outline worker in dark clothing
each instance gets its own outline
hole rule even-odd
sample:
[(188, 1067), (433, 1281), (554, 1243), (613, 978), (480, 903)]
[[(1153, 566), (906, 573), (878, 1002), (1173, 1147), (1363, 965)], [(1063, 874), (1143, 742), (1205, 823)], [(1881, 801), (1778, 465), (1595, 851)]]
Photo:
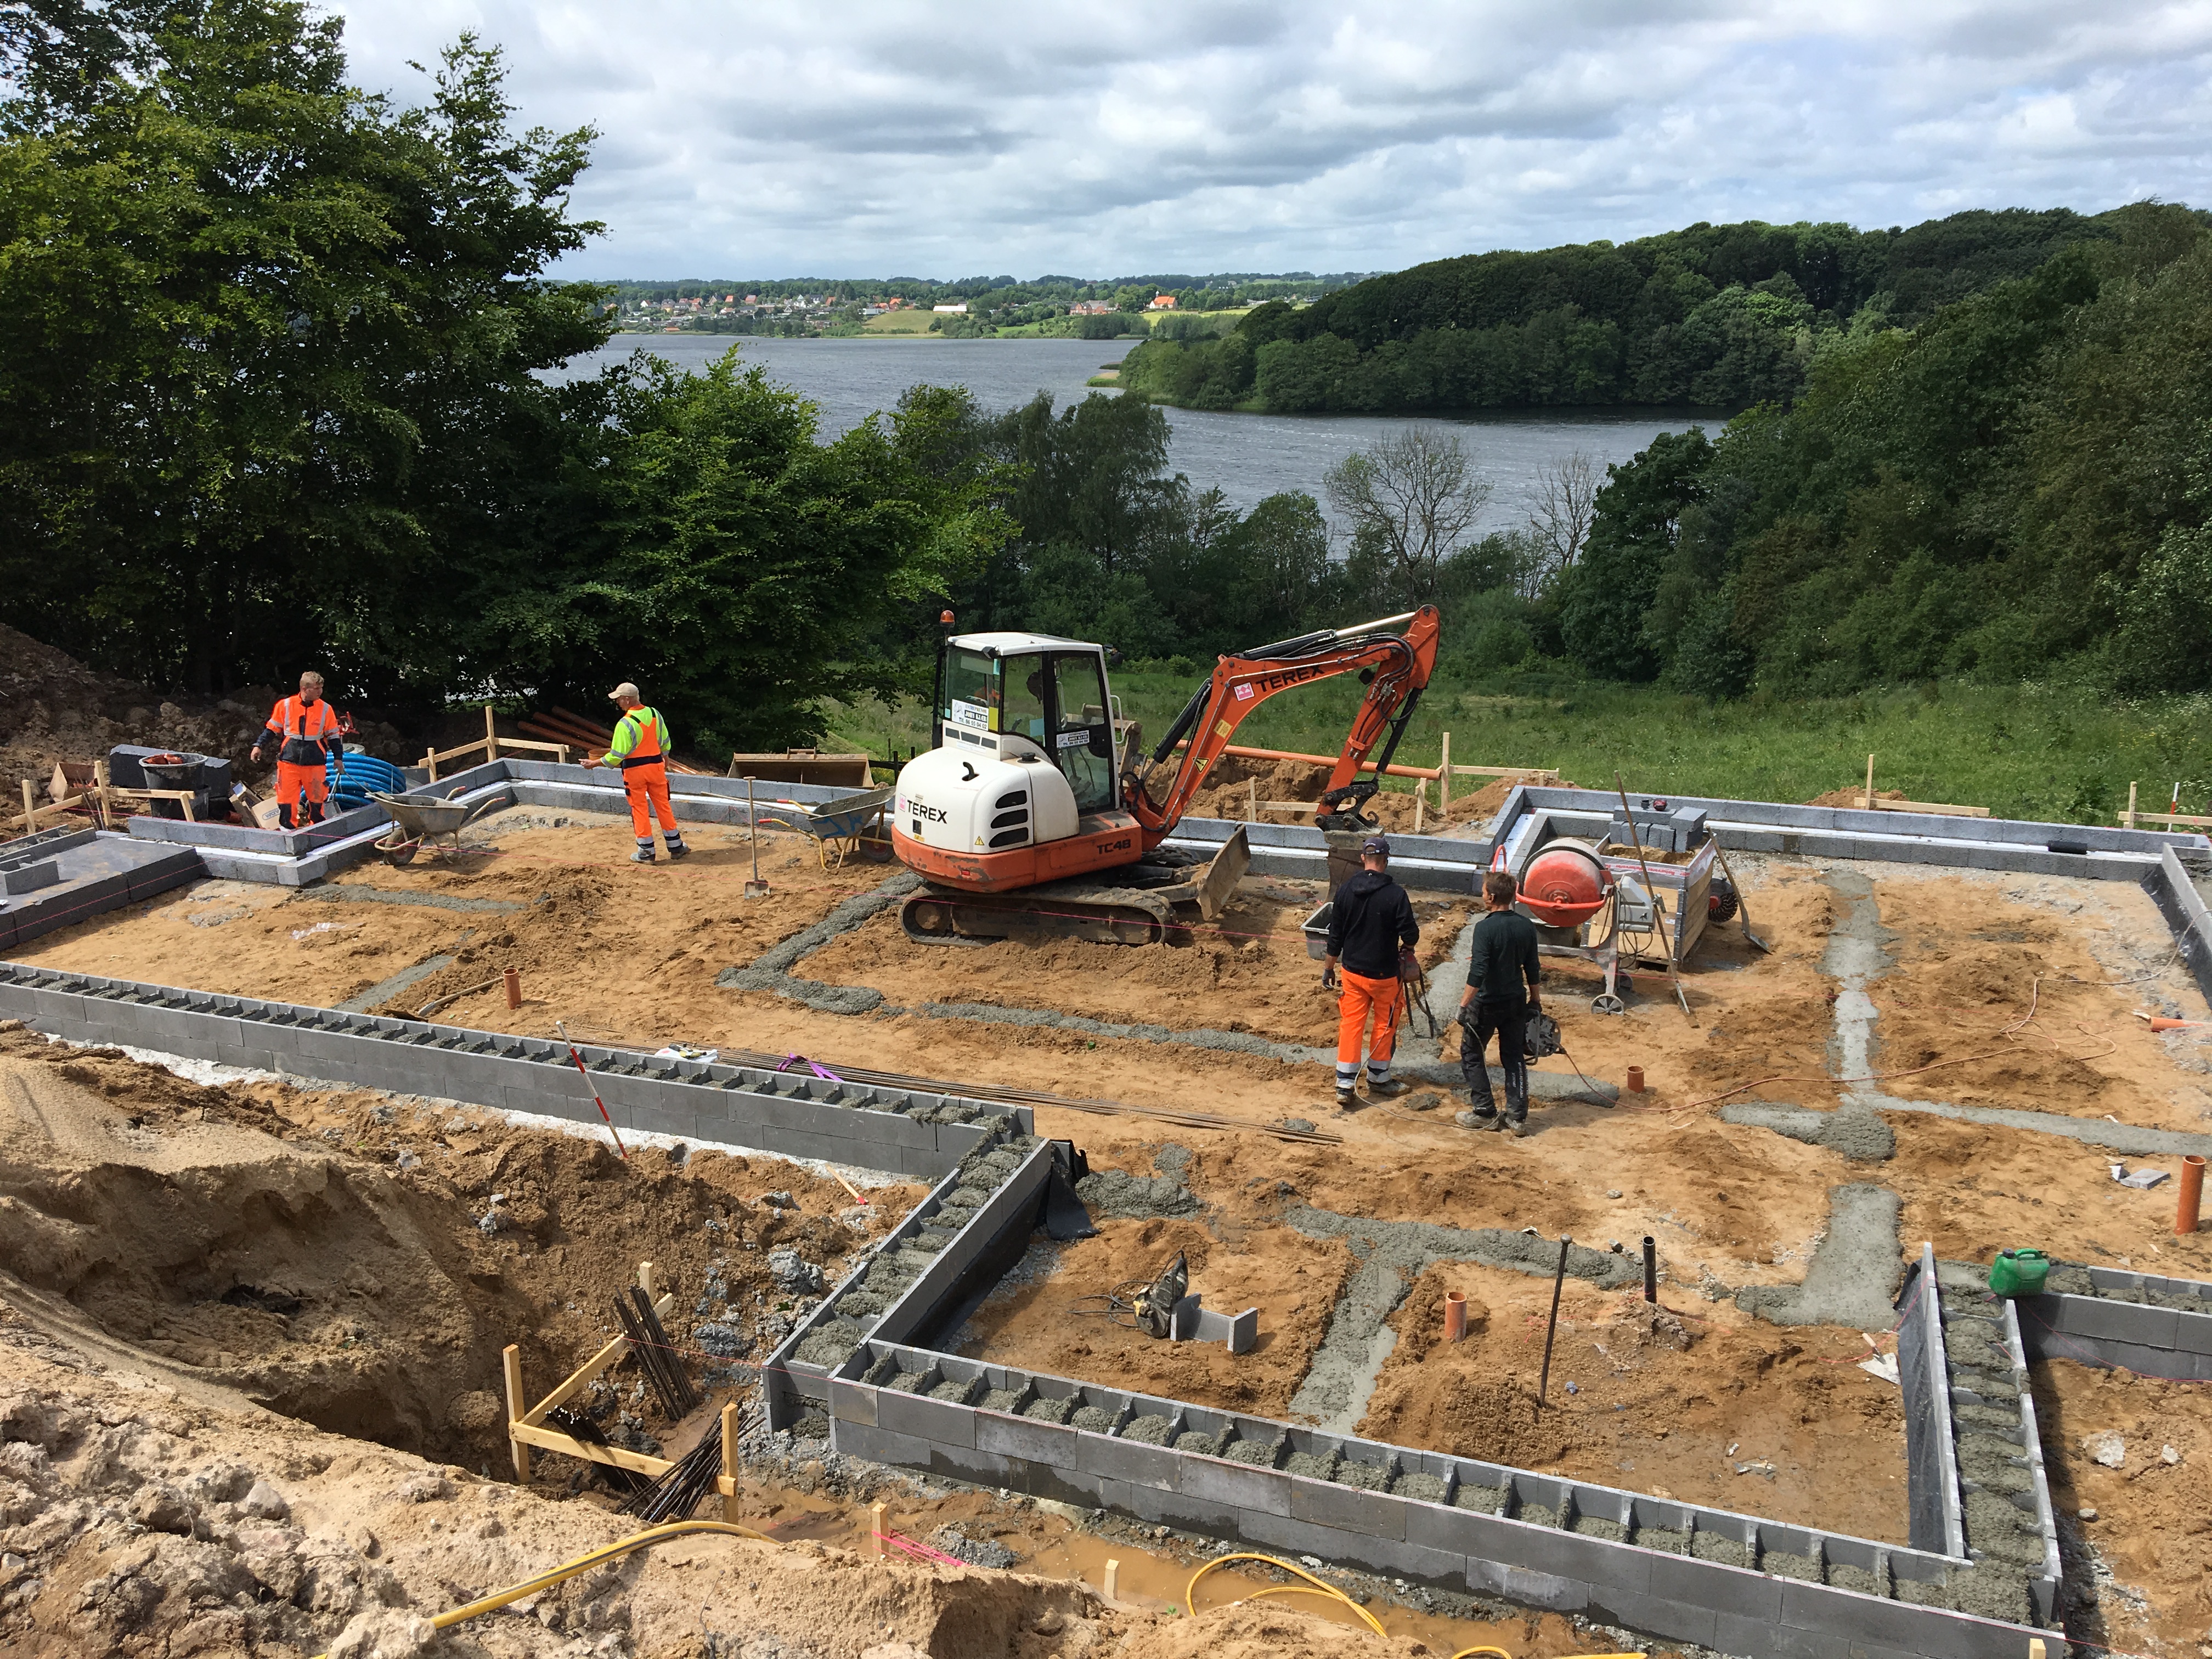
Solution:
[[(1538, 939), (1533, 924), (1513, 908), (1518, 886), (1512, 873), (1496, 870), (1486, 875), (1483, 889), (1488, 912), (1474, 931), (1467, 985), (1461, 1000), (1458, 1018), (1463, 1029), (1461, 1063), (1471, 1104), (1455, 1119), (1461, 1127), (1479, 1130), (1505, 1127), (1516, 1137), (1525, 1135), (1528, 1092), (1523, 1035), (1530, 1015), (1540, 1011)], [(1486, 1056), (1492, 1033), (1497, 1033), (1499, 1064), (1504, 1078), (1505, 1110), (1502, 1119), (1495, 1104)]]
[(1339, 990), (1340, 965), (1340, 1025), (1336, 1068), (1336, 1104), (1339, 1110), (1354, 1110), (1359, 1103), (1356, 1091), (1364, 1038), (1370, 1097), (1390, 1098), (1407, 1092), (1407, 1085), (1389, 1077), (1404, 994), (1399, 957), (1419, 942), (1419, 930), (1407, 895), (1387, 872), (1389, 848), (1387, 839), (1379, 836), (1366, 839), (1361, 846), (1362, 870), (1338, 888), (1332, 908), (1322, 981), (1324, 990)]

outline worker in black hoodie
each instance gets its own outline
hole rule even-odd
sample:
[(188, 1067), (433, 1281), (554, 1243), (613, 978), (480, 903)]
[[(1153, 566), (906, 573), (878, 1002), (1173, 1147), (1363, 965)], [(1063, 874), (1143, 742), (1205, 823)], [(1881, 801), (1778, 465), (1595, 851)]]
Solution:
[[(1540, 1011), (1539, 941), (1533, 923), (1514, 908), (1518, 884), (1510, 872), (1492, 870), (1484, 878), (1483, 890), (1488, 913), (1474, 929), (1467, 985), (1461, 1000), (1458, 1018), (1462, 1029), (1461, 1062), (1471, 1103), (1455, 1120), (1462, 1127), (1477, 1130), (1503, 1128), (1517, 1137), (1526, 1134), (1528, 1093), (1523, 1033), (1531, 1013)], [(1485, 1056), (1493, 1030), (1497, 1036), (1505, 1094), (1504, 1116), (1498, 1116)]]
[(1407, 1092), (1407, 1085), (1390, 1078), (1390, 1066), (1405, 991), (1400, 975), (1400, 955), (1417, 944), (1420, 933), (1407, 895), (1386, 872), (1390, 849), (1386, 838), (1377, 835), (1364, 841), (1361, 846), (1362, 871), (1345, 882), (1334, 896), (1322, 984), (1326, 991), (1340, 989), (1335, 1103), (1339, 1110), (1354, 1110), (1359, 1103), (1356, 1091), (1364, 1038), (1370, 1097), (1390, 1098)]

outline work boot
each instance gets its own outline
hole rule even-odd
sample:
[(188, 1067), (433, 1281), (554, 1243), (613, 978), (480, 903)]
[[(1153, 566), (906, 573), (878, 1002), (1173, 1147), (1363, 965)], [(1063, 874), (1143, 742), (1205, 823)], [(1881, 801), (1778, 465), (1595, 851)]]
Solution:
[(690, 849), (679, 839), (671, 838), (667, 841), (666, 848), (668, 856), (672, 861), (678, 860), (687, 856)]
[(1525, 1138), (1530, 1132), (1525, 1117), (1505, 1117), (1500, 1121), (1507, 1132), (1515, 1139)]
[(1368, 1091), (1370, 1098), (1393, 1099), (1410, 1092), (1410, 1085), (1401, 1080), (1393, 1079), (1376, 1080), (1370, 1077)]
[(631, 861), (637, 864), (650, 865), (656, 861), (656, 854), (649, 848), (641, 848), (633, 853)]
[(1486, 1112), (1471, 1109), (1462, 1110), (1456, 1115), (1454, 1120), (1456, 1125), (1463, 1129), (1476, 1132), (1493, 1130), (1498, 1127), (1498, 1115), (1494, 1107)]
[(1356, 1092), (1352, 1089), (1340, 1087), (1336, 1091), (1335, 1098), (1336, 1109), (1341, 1112), (1350, 1112), (1358, 1109), (1361, 1103)]

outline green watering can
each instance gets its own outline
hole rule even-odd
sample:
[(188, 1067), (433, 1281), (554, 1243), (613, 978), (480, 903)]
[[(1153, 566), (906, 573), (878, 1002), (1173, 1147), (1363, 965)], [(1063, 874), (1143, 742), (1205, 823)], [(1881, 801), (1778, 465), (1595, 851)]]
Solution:
[(2042, 1294), (2050, 1265), (2048, 1255), (2041, 1249), (2025, 1249), (1999, 1252), (1993, 1261), (1988, 1282), (1990, 1289), (1998, 1295), (2009, 1297)]

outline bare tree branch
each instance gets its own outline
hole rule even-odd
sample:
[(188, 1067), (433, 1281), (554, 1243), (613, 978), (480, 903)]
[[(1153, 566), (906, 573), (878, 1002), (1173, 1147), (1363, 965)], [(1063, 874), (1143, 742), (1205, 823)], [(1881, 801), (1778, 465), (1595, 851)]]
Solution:
[(1595, 495), (1603, 485), (1595, 462), (1589, 454), (1578, 449), (1539, 468), (1528, 497), (1528, 524), (1540, 554), (1523, 576), (1524, 596), (1533, 598), (1558, 574), (1576, 562), (1593, 523)]
[(1436, 599), (1442, 564), (1462, 547), (1492, 494), (1492, 484), (1475, 474), (1459, 434), (1415, 426), (1387, 438), (1330, 469), (1325, 482), (1331, 504), (1352, 521), (1353, 534), (1384, 552), (1403, 592), (1423, 603)]

